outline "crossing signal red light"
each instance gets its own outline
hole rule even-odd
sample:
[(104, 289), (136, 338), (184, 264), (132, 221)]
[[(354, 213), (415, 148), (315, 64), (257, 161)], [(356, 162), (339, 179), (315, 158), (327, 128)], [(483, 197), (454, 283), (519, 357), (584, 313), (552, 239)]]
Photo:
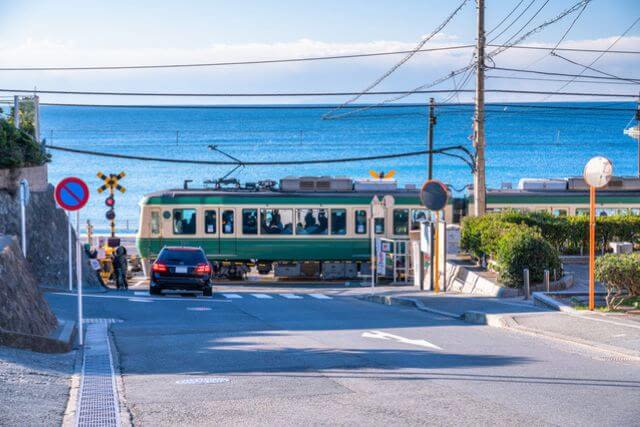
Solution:
[(113, 208), (115, 205), (115, 198), (112, 196), (108, 196), (105, 201), (105, 205), (111, 208)]
[(106, 219), (112, 221), (110, 220), (114, 220), (116, 216), (115, 213), (116, 212), (112, 209), (111, 209), (107, 211), (105, 215)]

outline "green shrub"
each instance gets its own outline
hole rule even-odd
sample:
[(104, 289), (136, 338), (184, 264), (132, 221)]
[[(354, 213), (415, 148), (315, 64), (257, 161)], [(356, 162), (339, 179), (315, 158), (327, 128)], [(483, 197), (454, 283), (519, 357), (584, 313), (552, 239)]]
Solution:
[(640, 296), (640, 254), (608, 254), (596, 259), (596, 266), (595, 275), (597, 280), (603, 283), (607, 292), (606, 301), (608, 309), (615, 309), (628, 297), (636, 297)]
[(25, 131), (19, 130), (6, 120), (0, 118), (0, 169), (10, 169), (33, 166), (39, 166), (47, 162), (49, 159), (41, 144), (39, 143)]
[(561, 273), (561, 265), (558, 251), (542, 237), (541, 233), (535, 228), (523, 224), (510, 230), (501, 236), (497, 245), (497, 251), (495, 259), (498, 265), (498, 281), (510, 287), (521, 287), (523, 283), (523, 271), (528, 267), (531, 283), (538, 283), (543, 281), (545, 268), (551, 271), (555, 270)]

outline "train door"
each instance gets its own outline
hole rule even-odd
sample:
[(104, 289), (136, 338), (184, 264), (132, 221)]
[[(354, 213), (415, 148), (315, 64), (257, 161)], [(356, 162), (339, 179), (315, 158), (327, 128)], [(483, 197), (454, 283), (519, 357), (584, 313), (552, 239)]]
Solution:
[(236, 217), (234, 208), (220, 208), (219, 212), (220, 216), (220, 234), (219, 238), (220, 246), (220, 252), (221, 256), (232, 259), (237, 256), (237, 245), (236, 236), (238, 232), (239, 222)]
[(204, 230), (203, 249), (207, 255), (215, 258), (220, 255), (220, 230), (218, 225), (220, 221), (220, 208), (206, 208), (204, 211)]
[(152, 208), (149, 212), (149, 222), (145, 225), (146, 231), (143, 227), (142, 231), (148, 239), (143, 239), (142, 242), (147, 246), (140, 248), (143, 253), (146, 253), (156, 255), (164, 245), (163, 240), (163, 234), (161, 216), (161, 208)]

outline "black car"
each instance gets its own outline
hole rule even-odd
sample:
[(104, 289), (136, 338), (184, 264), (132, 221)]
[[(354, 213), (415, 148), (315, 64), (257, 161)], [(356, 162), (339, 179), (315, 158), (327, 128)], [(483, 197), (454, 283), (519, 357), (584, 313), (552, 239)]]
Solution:
[(212, 274), (212, 267), (201, 248), (187, 247), (164, 247), (160, 252), (156, 261), (151, 265), (150, 294), (156, 295), (160, 295), (163, 290), (201, 291), (204, 296), (212, 296), (212, 290), (211, 280)]

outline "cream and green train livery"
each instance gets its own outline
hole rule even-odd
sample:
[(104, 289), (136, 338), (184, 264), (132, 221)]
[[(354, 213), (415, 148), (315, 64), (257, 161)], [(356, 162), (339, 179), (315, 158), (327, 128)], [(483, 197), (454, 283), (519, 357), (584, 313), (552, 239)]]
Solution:
[[(163, 246), (193, 246), (202, 248), (209, 259), (221, 265), (241, 265), (256, 264), (261, 273), (269, 272), (274, 264), (289, 267), (312, 262), (318, 275), (322, 272), (323, 264), (356, 263), (366, 262), (370, 260), (372, 199), (375, 194), (385, 202), (385, 218), (376, 218), (373, 223), (374, 235), (396, 239), (408, 239), (410, 229), (419, 228), (419, 220), (430, 217), (431, 213), (420, 206), (419, 191), (413, 185), (401, 189), (393, 180), (352, 180), (348, 178), (311, 177), (302, 178), (289, 177), (281, 180), (279, 186), (273, 181), (264, 181), (257, 184), (236, 185), (232, 188), (167, 190), (147, 195), (141, 200), (141, 214), (137, 242), (138, 252), (146, 262), (153, 260)], [(450, 220), (452, 209), (449, 205), (443, 214)]]

